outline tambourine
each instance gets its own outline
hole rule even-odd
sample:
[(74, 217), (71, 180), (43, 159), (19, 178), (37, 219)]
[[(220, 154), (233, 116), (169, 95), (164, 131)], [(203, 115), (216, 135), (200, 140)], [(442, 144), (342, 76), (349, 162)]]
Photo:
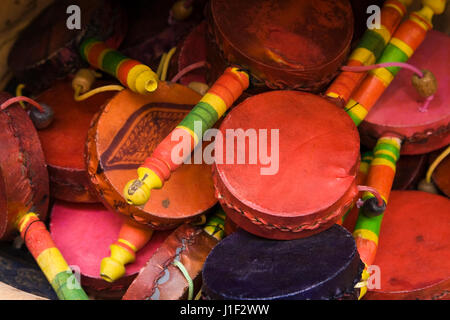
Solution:
[(383, 226), (380, 236), (378, 252), (373, 264), (379, 268), (379, 278), (371, 284), (375, 287), (369, 289), (365, 299), (374, 300), (384, 300), (449, 299), (450, 287), (450, 248), (449, 241), (450, 225), (449, 221), (450, 211), (450, 200), (445, 197), (418, 191), (393, 191), (390, 198), (390, 202), (383, 219)]
[(95, 193), (90, 190), (89, 181), (84, 159), (84, 152), (87, 134), (92, 118), (109, 99), (113, 97), (113, 93), (107, 92), (98, 94), (86, 100), (78, 102), (74, 100), (74, 92), (70, 78), (57, 82), (50, 88), (39, 95), (35, 100), (51, 107), (54, 113), (52, 124), (47, 128), (38, 131), (49, 173), (51, 196), (61, 200), (86, 203), (99, 202)]
[[(232, 109), (220, 126), (223, 142), (215, 142), (216, 150), (224, 150), (222, 158), (217, 158), (213, 168), (213, 175), (216, 191), (216, 195), (230, 219), (249, 232), (269, 239), (293, 239), (309, 236), (332, 226), (349, 209), (357, 194), (356, 176), (359, 163), (359, 138), (357, 130), (352, 121), (345, 112), (326, 100), (315, 95), (296, 91), (271, 91), (251, 97)], [(249, 145), (240, 146), (233, 142), (235, 136), (228, 137), (227, 131), (239, 129), (245, 131), (254, 129), (257, 140), (250, 143), (258, 143), (261, 147), (261, 139), (266, 139), (267, 150), (262, 150), (272, 156), (270, 164), (265, 163), (251, 150)], [(246, 165), (238, 163), (238, 155), (247, 160)], [(266, 135), (257, 137), (258, 133), (267, 129)], [(255, 162), (250, 164), (252, 157), (259, 159)], [(229, 162), (229, 156), (233, 161)]]
[(156, 91), (147, 95), (139, 95), (125, 89), (107, 103), (93, 122), (88, 134), (86, 162), (92, 185), (101, 201), (111, 210), (122, 214), (152, 229), (172, 229), (186, 221), (192, 220), (214, 206), (216, 202), (211, 175), (210, 166), (204, 164), (186, 164), (178, 171), (172, 175), (170, 182), (165, 188), (154, 192), (152, 200), (142, 207), (130, 205), (122, 196), (123, 188), (134, 175), (136, 169), (161, 141), (190, 110), (200, 97), (197, 93), (186, 87), (176, 84), (161, 82)]
[[(28, 90), (37, 93), (51, 86), (56, 79), (61, 79), (81, 68), (84, 64), (78, 52), (78, 47), (83, 38), (95, 36), (105, 41), (113, 48), (117, 48), (123, 39), (126, 31), (126, 21), (119, 2), (113, 1), (67, 0), (63, 1), (56, 1), (41, 13), (21, 34), (11, 51), (8, 59), (10, 68), (18, 80), (26, 85)], [(77, 5), (80, 9), (80, 29), (70, 30), (67, 24), (70, 17), (66, 10), (72, 5)]]
[(158, 250), (148, 261), (147, 265), (141, 269), (139, 274), (130, 286), (122, 299), (126, 300), (192, 300), (198, 293), (201, 287), (201, 272), (205, 261), (208, 255), (217, 243), (223, 238), (224, 234), (223, 226), (225, 215), (222, 210), (219, 210), (207, 218), (204, 226), (196, 226), (189, 224), (185, 224), (177, 228), (164, 242)]
[(429, 104), (426, 111), (421, 110), (424, 101), (411, 83), (411, 70), (400, 70), (395, 78), (375, 105), (360, 126), (361, 142), (370, 147), (374, 145), (377, 138), (386, 133), (395, 134), (402, 139), (401, 154), (421, 154), (433, 151), (450, 144), (450, 93), (448, 89), (450, 78), (448, 71), (450, 67), (450, 37), (437, 31), (429, 31), (424, 41), (410, 59), (409, 63), (432, 72), (437, 81), (438, 87), (433, 99)]
[(52, 237), (69, 265), (76, 266), (81, 276), (81, 283), (85, 289), (92, 297), (106, 299), (116, 298), (120, 299), (130, 284), (170, 233), (170, 231), (155, 232), (151, 240), (139, 252), (134, 263), (129, 264), (126, 268), (126, 274), (119, 280), (113, 283), (106, 282), (100, 276), (100, 262), (104, 257), (109, 255), (109, 247), (116, 239), (124, 220), (119, 215), (107, 210), (100, 204), (74, 204), (59, 201), (54, 204), (51, 215), (50, 230)]
[[(49, 186), (48, 175), (43, 153), (36, 130), (24, 109), (17, 102), (5, 107), (12, 97), (2, 92), (0, 99), (2, 106), (0, 114), (0, 240), (9, 240), (19, 231), (22, 238), (59, 298), (64, 299), (87, 300), (87, 296), (74, 277), (71, 270), (55, 245), (43, 222), (47, 216), (49, 197)], [(73, 286), (69, 287), (70, 282)]]
[(210, 69), (209, 81), (212, 82), (218, 78), (229, 65), (238, 66), (251, 72), (255, 90), (280, 89), (296, 89), (318, 92), (337, 75), (339, 66), (345, 62), (353, 35), (353, 16), (350, 3), (346, 0), (334, 1), (276, 1), (233, 1), (215, 0), (210, 2), (207, 12), (208, 27), (207, 31), (208, 45), (207, 56)]
[(354, 240), (350, 233), (340, 226), (336, 225), (323, 232), (304, 239), (281, 241), (259, 238), (240, 229), (228, 236), (213, 249), (206, 260), (203, 270), (202, 298), (208, 300), (356, 300), (360, 295), (360, 290), (357, 285), (360, 281), (364, 266), (359, 257)]

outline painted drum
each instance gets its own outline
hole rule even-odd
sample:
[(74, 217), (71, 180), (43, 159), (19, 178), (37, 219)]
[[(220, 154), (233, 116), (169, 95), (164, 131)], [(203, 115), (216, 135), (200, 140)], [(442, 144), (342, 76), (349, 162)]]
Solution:
[(119, 215), (107, 210), (100, 204), (75, 204), (58, 201), (53, 207), (50, 220), (50, 231), (53, 239), (69, 265), (77, 266), (81, 275), (81, 284), (88, 293), (97, 298), (113, 298), (120, 299), (141, 269), (161, 245), (170, 232), (168, 231), (155, 232), (152, 238), (143, 249), (138, 252), (134, 263), (127, 265), (125, 276), (113, 283), (106, 282), (100, 276), (100, 261), (109, 254), (110, 246), (116, 239), (124, 220)]
[(259, 238), (240, 229), (227, 237), (216, 246), (208, 256), (203, 269), (203, 278), (202, 295), (205, 300), (304, 300), (358, 299), (359, 290), (354, 287), (360, 280), (364, 266), (359, 257), (353, 236), (341, 226), (335, 225), (326, 231), (307, 238), (285, 241), (279, 241)]
[[(49, 183), (47, 170), (42, 149), (36, 130), (27, 114), (17, 102), (0, 112), (0, 240), (9, 239), (13, 237), (17, 228), (16, 224), (20, 214), (32, 210), (39, 215), (41, 221), (46, 219), (49, 197)], [(13, 97), (6, 93), (0, 93), (0, 104)]]
[(262, 90), (273, 89), (295, 89), (311, 91), (319, 91), (336, 76), (339, 66), (345, 62), (353, 35), (353, 16), (350, 3), (346, 0), (333, 1), (321, 0), (313, 0), (303, 1), (289, 0), (281, 2), (274, 0), (252, 0), (248, 1), (212, 0), (208, 9), (208, 61), (211, 67), (210, 83), (216, 80), (228, 65), (236, 65), (251, 72), (256, 89)]
[(429, 31), (424, 41), (408, 62), (409, 63), (422, 69), (430, 70), (438, 81), (438, 89), (426, 112), (418, 111), (424, 102), (411, 83), (412, 73), (408, 70), (401, 70), (372, 109), (360, 126), (361, 140), (363, 144), (372, 147), (378, 138), (385, 133), (394, 133), (403, 138), (401, 154), (420, 154), (427, 153), (450, 144), (450, 92), (447, 87), (450, 82), (450, 37), (437, 31)]
[(438, 189), (448, 197), (450, 197), (450, 156), (447, 156), (436, 168), (432, 176), (433, 181), (437, 185)]
[[(18, 80), (26, 84), (28, 90), (36, 93), (49, 88), (55, 80), (65, 78), (68, 74), (76, 72), (84, 64), (78, 53), (78, 47), (81, 40), (86, 36), (95, 36), (107, 42), (112, 48), (117, 48), (121, 42), (126, 31), (125, 17), (118, 1), (100, 1), (80, 0), (56, 1), (41, 13), (21, 34), (9, 54), (8, 63), (12, 71)], [(66, 10), (72, 5), (78, 5), (81, 12), (81, 30), (70, 30), (67, 26), (69, 15)]]
[[(271, 239), (290, 239), (306, 237), (331, 227), (350, 207), (357, 194), (356, 176), (359, 164), (359, 137), (355, 125), (345, 112), (330, 102), (318, 96), (297, 91), (273, 91), (254, 96), (235, 107), (222, 122), (220, 128), (223, 138), (223, 146), (216, 139), (216, 159), (218, 146), (222, 146), (223, 157), (213, 165), (213, 176), (216, 190), (216, 194), (228, 217), (241, 227), (251, 233)], [(231, 139), (238, 141), (243, 139), (226, 136), (226, 131), (232, 129), (251, 130), (240, 136), (247, 141), (244, 135), (254, 130), (255, 143), (250, 154), (248, 144), (229, 143)], [(268, 155), (266, 160), (256, 153), (258, 142), (260, 146), (260, 155)]]
[(89, 179), (85, 165), (84, 152), (87, 134), (92, 118), (109, 99), (116, 93), (108, 92), (101, 93), (81, 102), (74, 101), (74, 93), (70, 78), (57, 82), (49, 89), (40, 94), (36, 100), (51, 107), (55, 114), (51, 125), (45, 129), (38, 131), (49, 173), (50, 183), (50, 194), (57, 199), (73, 202), (91, 203), (99, 201), (95, 193), (89, 190)]
[(200, 215), (211, 208), (216, 204), (210, 166), (205, 164), (185, 164), (176, 172), (172, 175), (170, 180), (162, 189), (152, 191), (152, 199), (143, 207), (139, 207), (128, 204), (122, 195), (124, 186), (133, 178), (138, 167), (153, 150), (186, 115), (200, 98), (198, 94), (189, 88), (173, 83), (160, 82), (157, 91), (143, 96), (125, 89), (116, 95), (102, 110), (93, 122), (88, 134), (86, 162), (92, 185), (103, 204), (111, 210), (132, 218), (138, 222), (153, 229), (165, 230), (174, 228), (184, 222), (195, 220)]
[[(177, 69), (176, 73), (177, 73), (192, 65), (206, 60), (206, 28), (207, 26), (205, 21), (194, 28), (187, 36), (182, 43), (179, 50), (178, 57), (176, 65)], [(179, 81), (182, 84), (187, 86), (189, 83), (194, 82), (206, 83), (206, 68), (204, 67), (192, 71), (181, 77)]]
[(176, 229), (165, 241), (140, 272), (127, 291), (123, 298), (125, 300), (184, 300), (188, 299), (189, 289), (188, 283), (180, 268), (173, 263), (178, 260), (186, 269), (193, 282), (193, 296), (201, 289), (201, 271), (207, 256), (218, 242), (218, 240), (203, 231), (201, 227), (193, 226), (189, 224), (184, 224)]
[(450, 237), (450, 225), (449, 221), (450, 211), (450, 200), (445, 197), (418, 191), (392, 191), (384, 217), (377, 255), (373, 264), (380, 268), (381, 277), (379, 289), (369, 290), (365, 297), (370, 300), (383, 300), (450, 299)]
[[(14, 248), (12, 244), (8, 242), (0, 243), (0, 300), (25, 300), (48, 299), (57, 299), (57, 297), (44, 275), (28, 252), (26, 248), (18, 249)], [(14, 288), (16, 291), (11, 290), (8, 296), (8, 290), (5, 291), (4, 285), (9, 286), (10, 289)]]

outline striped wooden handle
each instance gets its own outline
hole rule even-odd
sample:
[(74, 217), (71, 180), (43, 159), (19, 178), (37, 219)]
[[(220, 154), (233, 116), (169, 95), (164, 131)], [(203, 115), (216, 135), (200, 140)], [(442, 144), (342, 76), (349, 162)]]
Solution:
[[(150, 199), (150, 190), (162, 188), (164, 182), (170, 178), (171, 172), (175, 171), (191, 153), (198, 144), (205, 131), (213, 126), (223, 115), (249, 86), (249, 75), (245, 72), (236, 68), (227, 68), (224, 73), (214, 84), (195, 107), (191, 111), (171, 133), (156, 147), (151, 156), (146, 159), (144, 163), (138, 170), (138, 179), (130, 181), (124, 188), (124, 194), (125, 198), (129, 204), (138, 205), (144, 205)], [(173, 156), (174, 152), (176, 152), (177, 157), (176, 162)], [(183, 153), (183, 150), (189, 150), (189, 153)], [(179, 149), (181, 153), (175, 151)]]

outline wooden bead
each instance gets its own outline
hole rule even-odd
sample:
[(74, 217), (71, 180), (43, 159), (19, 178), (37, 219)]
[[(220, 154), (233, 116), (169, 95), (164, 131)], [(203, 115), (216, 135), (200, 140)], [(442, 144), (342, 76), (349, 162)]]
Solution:
[(53, 109), (49, 106), (45, 104), (41, 103), (42, 109), (43, 107), (44, 112), (41, 112), (35, 108), (31, 109), (30, 114), (29, 116), (33, 123), (36, 128), (36, 129), (41, 130), (47, 128), (52, 122), (54, 117), (54, 113)]
[(180, 21), (184, 20), (190, 16), (192, 12), (193, 9), (191, 5), (187, 7), (185, 5), (185, 1), (178, 1), (173, 5), (172, 10), (172, 14), (174, 19), (178, 21)]
[(413, 85), (416, 89), (420, 96), (425, 97), (429, 97), (436, 93), (437, 89), (437, 81), (434, 75), (431, 71), (426, 70), (422, 70), (423, 74), (423, 77), (421, 78), (416, 74), (415, 73), (412, 77), (412, 83)]
[(438, 194), (438, 191), (436, 187), (433, 183), (429, 182), (428, 182), (424, 179), (420, 181), (418, 185), (418, 190), (434, 194)]

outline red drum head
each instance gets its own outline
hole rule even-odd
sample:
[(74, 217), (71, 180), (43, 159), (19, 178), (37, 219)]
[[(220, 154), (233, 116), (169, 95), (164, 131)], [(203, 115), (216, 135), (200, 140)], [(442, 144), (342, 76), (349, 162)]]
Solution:
[(98, 202), (96, 194), (89, 191), (89, 180), (84, 159), (84, 152), (87, 134), (92, 118), (102, 105), (116, 93), (109, 92), (101, 93), (79, 103), (73, 99), (74, 93), (71, 84), (71, 78), (58, 82), (39, 96), (36, 100), (40, 103), (45, 103), (53, 109), (55, 115), (52, 123), (48, 128), (38, 131), (48, 168), (50, 177), (50, 191), (52, 196), (58, 199), (73, 202)]
[(380, 235), (379, 245), (374, 265), (379, 266), (381, 275), (380, 288), (367, 292), (366, 299), (449, 299), (450, 287), (450, 200), (444, 197), (423, 192), (415, 191), (393, 191), (390, 196), (389, 203), (383, 219)]
[(127, 182), (135, 178), (137, 169), (152, 152), (157, 145), (172, 131), (200, 99), (200, 95), (188, 88), (178, 84), (160, 82), (158, 89), (153, 93), (146, 95), (135, 94), (128, 90), (124, 90), (115, 96), (102, 110), (93, 122), (88, 134), (86, 162), (92, 185), (102, 202), (111, 210), (132, 217), (138, 222), (155, 229), (171, 229), (184, 222), (192, 220), (211, 208), (216, 204), (210, 166), (205, 164), (185, 164), (172, 174), (170, 179), (160, 190), (152, 190), (150, 201), (143, 207), (129, 205), (123, 197), (123, 190)]
[(424, 99), (420, 97), (411, 83), (412, 72), (408, 70), (401, 70), (379, 100), (371, 110), (360, 127), (361, 139), (364, 144), (370, 146), (374, 145), (378, 137), (387, 132), (396, 133), (404, 138), (401, 151), (402, 154), (424, 154), (450, 144), (450, 92), (449, 88), (450, 78), (450, 37), (437, 31), (429, 31), (424, 41), (408, 62), (422, 69), (431, 70), (438, 82), (438, 89), (426, 112), (420, 112), (419, 108), (423, 103)]
[[(43, 153), (39, 139), (33, 124), (26, 113), (19, 104), (14, 104), (0, 112), (0, 175), (1, 179), (0, 206), (0, 239), (8, 239), (12, 237), (16, 227), (16, 223), (19, 215), (33, 210), (44, 221), (47, 215), (49, 195), (49, 188), (48, 175)], [(0, 93), (0, 104), (12, 97), (8, 94), (4, 93)]]
[[(357, 194), (356, 181), (356, 174), (359, 163), (359, 138), (357, 130), (352, 121), (344, 111), (328, 101), (315, 95), (294, 91), (273, 91), (254, 96), (235, 107), (227, 116), (220, 127), (223, 138), (223, 162), (212, 165), (217, 196), (228, 216), (238, 225), (249, 232), (266, 238), (279, 239), (292, 239), (306, 237), (330, 227), (346, 212)], [(272, 155), (272, 164), (267, 166), (268, 161), (257, 154), (249, 152), (250, 146), (248, 139), (244, 149), (236, 143), (230, 145), (235, 148), (228, 150), (226, 146), (230, 139), (241, 140), (225, 136), (228, 129), (255, 130), (259, 145), (264, 137), (260, 129), (267, 129), (267, 155)], [(245, 164), (238, 164), (236, 155), (245, 153)], [(227, 153), (234, 151), (234, 161), (227, 161)], [(279, 144), (273, 134), (279, 129)], [(249, 163), (252, 155), (258, 159), (254, 164)], [(273, 171), (263, 174), (261, 170), (269, 168)], [(218, 143), (216, 138), (216, 153)], [(279, 152), (275, 149), (279, 145)]]
[(151, 239), (144, 248), (138, 251), (135, 262), (126, 266), (126, 272), (123, 278), (113, 283), (106, 282), (100, 276), (100, 265), (103, 258), (111, 255), (109, 246), (117, 240), (117, 236), (124, 221), (120, 216), (107, 210), (101, 204), (73, 204), (62, 202), (56, 202), (52, 210), (50, 226), (52, 238), (69, 265), (78, 267), (82, 277), (81, 282), (82, 286), (96, 296), (121, 297), (133, 280), (170, 233), (169, 231), (155, 232)]
[(216, 48), (209, 52), (208, 59), (212, 69), (212, 82), (223, 72), (223, 66), (233, 63), (251, 71), (259, 87), (267, 87), (273, 89), (295, 89), (317, 91), (327, 84), (336, 74), (339, 67), (345, 60), (349, 49), (353, 33), (353, 16), (350, 3), (346, 0), (335, 1), (319, 0), (298, 1), (294, 0), (279, 1), (273, 0), (252, 0), (246, 1), (214, 0), (210, 2), (208, 36), (210, 42), (207, 46)]

